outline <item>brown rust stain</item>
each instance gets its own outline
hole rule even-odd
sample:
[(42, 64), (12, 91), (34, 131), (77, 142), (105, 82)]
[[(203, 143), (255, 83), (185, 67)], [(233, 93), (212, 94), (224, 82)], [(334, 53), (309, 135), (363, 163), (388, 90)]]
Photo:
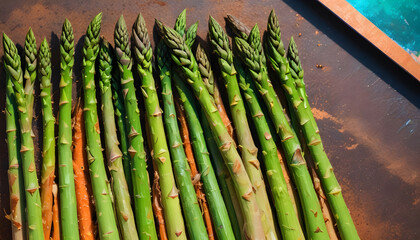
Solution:
[(348, 205), (348, 206), (355, 205), (351, 210), (351, 214), (359, 234), (363, 234), (361, 239), (400, 239), (401, 235), (402, 228), (401, 224), (397, 224), (390, 218), (383, 218), (378, 214), (377, 209), (377, 205), (375, 204), (375, 200), (370, 194), (362, 192), (357, 191), (357, 187), (352, 186), (350, 181), (342, 178), (340, 182), (344, 190), (345, 194), (345, 199)]
[(379, 162), (382, 165), (393, 175), (398, 177), (408, 184), (418, 186), (420, 187), (420, 183), (419, 176), (416, 169), (410, 167), (407, 161), (398, 154), (399, 152), (395, 146), (390, 146), (384, 143), (383, 139), (376, 137), (377, 136), (371, 129), (367, 128), (365, 123), (358, 119), (349, 117), (348, 116), (337, 118), (325, 111), (313, 107), (312, 112), (316, 120), (329, 120), (338, 125), (337, 131), (341, 133), (348, 133), (353, 137), (348, 139), (358, 141), (350, 146), (345, 146), (345, 150), (353, 150), (361, 144), (369, 148), (375, 155), (374, 160)]

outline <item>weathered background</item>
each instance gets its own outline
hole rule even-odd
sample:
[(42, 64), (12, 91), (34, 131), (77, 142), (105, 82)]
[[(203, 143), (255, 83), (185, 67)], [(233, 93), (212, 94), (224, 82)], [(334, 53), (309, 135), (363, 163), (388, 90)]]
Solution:
[[(19, 46), (23, 45), (27, 29), (32, 26), (39, 45), (44, 35), (52, 46), (53, 81), (57, 82), (59, 78), (59, 38), (63, 21), (66, 16), (74, 26), (76, 46), (76, 65), (81, 64), (82, 37), (90, 20), (99, 12), (103, 12), (102, 34), (112, 43), (114, 25), (122, 13), (130, 27), (140, 11), (143, 15), (152, 34), (155, 17), (172, 26), (181, 9), (187, 8), (187, 25), (199, 20), (198, 34), (203, 39), (207, 38), (207, 21), (210, 14), (224, 25), (223, 17), (229, 12), (251, 26), (256, 23), (265, 31), (269, 11), (274, 7), (279, 17), (285, 45), (293, 34), (298, 45), (304, 69), (309, 98), (319, 125), (326, 150), (334, 167), (357, 228), (362, 239), (420, 239), (420, 233), (420, 160), (420, 84), (351, 30), (315, 1), (284, 0), (236, 1), (163, 1), (159, 0), (145, 1), (112, 0), (84, 1), (1, 0), (0, 15), (0, 32), (6, 32)], [(0, 225), (1, 239), (10, 239), (10, 224), (3, 215), (3, 210), (9, 211), (7, 176), (7, 148), (4, 142), (0, 144), (0, 153), (3, 159), (0, 163)], [(5, 126), (4, 115), (0, 117), (0, 138), (5, 140)], [(41, 125), (37, 123), (35, 127), (35, 145), (39, 147)], [(0, 88), (5, 88), (5, 72), (0, 61)], [(75, 80), (80, 79), (80, 67), (75, 66)], [(35, 118), (41, 117), (38, 100)], [(54, 85), (54, 99), (58, 99), (58, 87)], [(5, 99), (4, 91), (0, 91), (0, 99)], [(0, 101), (0, 109), (4, 108), (4, 101)], [(316, 64), (321, 64), (324, 68), (317, 68)], [(55, 104), (55, 113), (59, 107)], [(38, 151), (37, 158), (41, 157)]]

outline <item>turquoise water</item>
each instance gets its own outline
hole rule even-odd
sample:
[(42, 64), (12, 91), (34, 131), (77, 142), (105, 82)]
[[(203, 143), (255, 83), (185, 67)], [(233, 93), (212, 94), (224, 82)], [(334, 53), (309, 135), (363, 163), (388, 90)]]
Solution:
[(418, 56), (420, 53), (420, 0), (347, 0), (350, 4), (373, 23), (401, 46), (409, 52)]

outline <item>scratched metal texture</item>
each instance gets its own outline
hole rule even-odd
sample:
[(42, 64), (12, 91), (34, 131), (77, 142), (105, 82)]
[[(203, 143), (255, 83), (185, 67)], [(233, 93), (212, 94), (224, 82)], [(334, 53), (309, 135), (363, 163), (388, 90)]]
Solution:
[[(274, 7), (280, 20), (283, 39), (286, 45), (291, 36), (295, 36), (304, 69), (309, 98), (319, 125), (324, 144), (343, 190), (344, 196), (360, 235), (362, 239), (420, 239), (420, 203), (420, 125), (420, 84), (315, 1), (270, 0), (250, 1), (163, 1), (159, 0), (145, 1), (110, 0), (94, 1), (84, 1), (0, 0), (0, 32), (5, 32), (22, 48), (27, 30), (32, 26), (39, 45), (44, 35), (52, 46), (54, 112), (57, 114), (59, 70), (59, 38), (64, 17), (68, 18), (74, 27), (76, 42), (75, 82), (80, 79), (82, 37), (90, 20), (99, 12), (103, 12), (102, 34), (112, 43), (114, 26), (120, 14), (124, 14), (127, 24), (131, 26), (140, 11), (146, 20), (149, 33), (153, 31), (154, 17), (172, 26), (176, 17), (183, 8), (187, 8), (187, 24), (199, 21), (199, 41), (204, 45), (207, 37), (207, 22), (209, 13), (224, 25), (223, 17), (228, 13), (235, 15), (250, 26), (256, 23), (265, 31), (269, 11)], [(10, 239), (10, 222), (4, 217), (3, 210), (9, 211), (7, 176), (7, 148), (4, 142), (0, 144), (0, 154), (4, 157), (0, 164), (0, 239)], [(42, 134), (40, 103), (37, 98), (35, 114), (35, 146), (39, 148)], [(5, 75), (2, 61), (0, 61), (0, 88), (5, 88)], [(5, 121), (2, 113), (0, 120), (0, 138), (5, 140)], [(0, 99), (5, 99), (5, 93), (3, 89), (0, 93)], [(41, 158), (40, 151), (36, 151), (37, 162)], [(5, 101), (0, 101), (0, 108), (4, 109)], [(316, 68), (317, 63), (324, 68)], [(74, 83), (75, 91), (78, 84)]]

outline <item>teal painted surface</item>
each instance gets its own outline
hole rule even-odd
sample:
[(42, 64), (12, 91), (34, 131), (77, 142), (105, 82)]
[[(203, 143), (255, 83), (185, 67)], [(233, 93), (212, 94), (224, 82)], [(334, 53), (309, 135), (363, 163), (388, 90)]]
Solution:
[(350, 4), (373, 23), (401, 46), (409, 52), (419, 56), (420, 52), (420, 0), (347, 0)]

